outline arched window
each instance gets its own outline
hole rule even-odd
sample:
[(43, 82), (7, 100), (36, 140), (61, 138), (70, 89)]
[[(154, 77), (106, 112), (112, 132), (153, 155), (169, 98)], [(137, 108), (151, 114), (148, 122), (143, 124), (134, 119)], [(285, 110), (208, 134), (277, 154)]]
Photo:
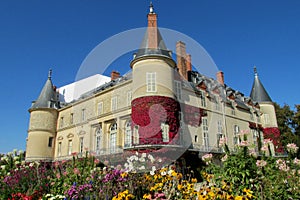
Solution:
[(101, 153), (100, 150), (102, 146), (102, 138), (103, 134), (102, 129), (100, 126), (96, 131), (95, 140), (95, 150), (96, 154), (100, 154)]
[(131, 125), (131, 121), (127, 121), (127, 123), (125, 125), (125, 134), (124, 143), (124, 147), (131, 147), (132, 143), (132, 132)]
[(117, 123), (115, 123), (111, 125), (110, 130), (110, 153), (114, 153), (116, 152), (117, 138)]

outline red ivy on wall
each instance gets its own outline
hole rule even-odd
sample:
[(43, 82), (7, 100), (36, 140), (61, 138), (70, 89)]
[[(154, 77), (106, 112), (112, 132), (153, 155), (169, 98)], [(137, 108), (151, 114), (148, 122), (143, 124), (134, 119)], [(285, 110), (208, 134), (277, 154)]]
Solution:
[(284, 151), (283, 147), (280, 140), (280, 132), (278, 128), (276, 127), (271, 127), (269, 128), (264, 128), (263, 131), (264, 135), (264, 139), (271, 139), (273, 143), (275, 148), (275, 152), (279, 153), (283, 153)]
[[(132, 121), (132, 127), (138, 125), (139, 129), (139, 144), (166, 144), (175, 143), (178, 141), (180, 125), (180, 116), (179, 112), (182, 111), (184, 115), (184, 119), (185, 123), (194, 126), (199, 126), (201, 123), (201, 118), (204, 114), (203, 110), (199, 108), (192, 106), (183, 104), (179, 104), (175, 99), (169, 97), (157, 96), (147, 96), (132, 100), (132, 111), (131, 115)], [(162, 137), (161, 123), (166, 123), (169, 127), (169, 142), (163, 142)]]

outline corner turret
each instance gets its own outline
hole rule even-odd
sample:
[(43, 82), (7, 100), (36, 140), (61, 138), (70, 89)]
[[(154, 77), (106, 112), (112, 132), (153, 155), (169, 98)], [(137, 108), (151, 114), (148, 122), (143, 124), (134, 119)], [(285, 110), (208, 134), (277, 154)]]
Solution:
[(28, 132), (26, 151), (26, 161), (41, 160), (53, 160), (54, 151), (57, 120), (59, 104), (57, 93), (55, 88), (52, 83), (51, 78), (52, 71), (50, 69), (48, 76), (48, 78), (37, 100), (34, 102), (29, 110), (30, 114), (30, 122)]
[(148, 27), (140, 47), (130, 65), (132, 69), (133, 80), (132, 85), (132, 111), (131, 116), (134, 133), (139, 139), (139, 143), (134, 145), (141, 147), (144, 145), (155, 146), (166, 145), (170, 142), (175, 142), (174, 138), (178, 137), (179, 122), (178, 118), (179, 108), (179, 104), (174, 89), (174, 76), (177, 71), (176, 63), (172, 58), (172, 54), (167, 48), (163, 40), (157, 25), (157, 15), (154, 11), (152, 3), (150, 6), (150, 11), (147, 16), (148, 20)]
[(270, 97), (259, 78), (256, 67), (254, 67), (254, 81), (251, 92), (250, 96), (254, 102), (255, 101), (258, 102), (260, 106), (261, 114), (261, 120), (263, 124), (263, 127), (267, 128), (272, 127), (278, 127), (277, 122), (274, 104), (273, 103)]

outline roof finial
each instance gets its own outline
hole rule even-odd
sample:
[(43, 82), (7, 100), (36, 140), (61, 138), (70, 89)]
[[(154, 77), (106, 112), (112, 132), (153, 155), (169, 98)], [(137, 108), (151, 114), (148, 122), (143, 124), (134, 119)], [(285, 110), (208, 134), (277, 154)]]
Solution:
[(52, 69), (49, 69), (48, 75), (48, 79), (51, 79), (52, 75)]
[(153, 14), (154, 12), (154, 8), (151, 0), (150, 3), (149, 10), (150, 12), (148, 13)]
[(254, 75), (257, 76), (258, 76), (257, 71), (257, 69), (255, 65), (254, 68)]

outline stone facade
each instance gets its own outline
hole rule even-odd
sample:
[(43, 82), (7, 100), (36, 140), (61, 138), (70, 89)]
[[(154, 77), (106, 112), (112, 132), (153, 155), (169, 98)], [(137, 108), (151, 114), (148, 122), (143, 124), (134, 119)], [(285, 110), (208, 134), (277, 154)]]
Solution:
[[(171, 145), (183, 146), (187, 145), (189, 151), (222, 153), (223, 149), (220, 145), (220, 139), (226, 137), (230, 149), (234, 149), (242, 140), (238, 137), (243, 129), (249, 131), (248, 140), (258, 149), (259, 141), (263, 140), (263, 128), (270, 127), (277, 127), (276, 117), (274, 107), (271, 101), (260, 102), (245, 96), (241, 93), (232, 89), (224, 83), (224, 72), (218, 72), (216, 80), (204, 76), (191, 70), (191, 56), (186, 54), (185, 45), (182, 41), (177, 44), (177, 64), (172, 58), (165, 46), (157, 27), (157, 15), (151, 11), (148, 15), (148, 22), (149, 28), (144, 45), (138, 52), (136, 56), (131, 62), (132, 72), (122, 76), (116, 72), (112, 73), (111, 82), (94, 89), (71, 102), (63, 104), (60, 100), (56, 98), (57, 93), (51, 82), (51, 73), (39, 98), (30, 110), (30, 122), (27, 141), (26, 160), (57, 160), (71, 158), (73, 152), (81, 154), (87, 151), (94, 152), (97, 156), (116, 154), (129, 150), (137, 150), (155, 147), (162, 148)], [(151, 111), (151, 107), (154, 102), (161, 102), (162, 98), (167, 102), (157, 103), (153, 106), (161, 106)], [(147, 124), (143, 124), (143, 120), (148, 120)], [(138, 113), (144, 110), (146, 113)], [(153, 130), (153, 134), (148, 130)]]

